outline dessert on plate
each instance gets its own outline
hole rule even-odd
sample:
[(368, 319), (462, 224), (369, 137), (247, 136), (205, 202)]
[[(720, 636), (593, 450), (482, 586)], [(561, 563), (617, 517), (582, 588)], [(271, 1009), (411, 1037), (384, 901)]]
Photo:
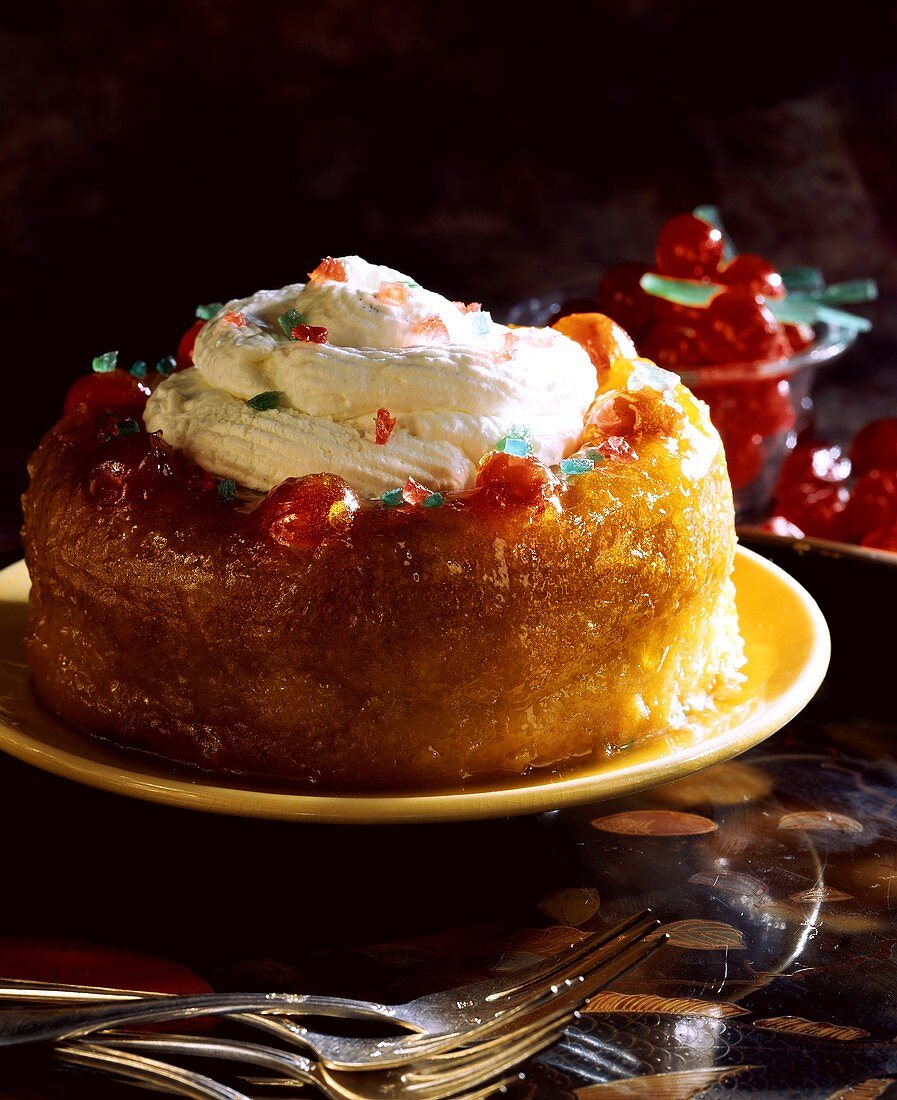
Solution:
[(23, 536), (32, 584), (26, 651), (37, 693), (47, 706), (83, 731), (206, 769), (279, 777), (321, 790), (406, 790), (510, 779), (541, 769), (583, 765), (712, 712), (738, 687), (743, 656), (731, 577), (735, 544), (732, 498), (721, 443), (705, 409), (672, 374), (639, 357), (624, 331), (597, 313), (565, 318), (557, 328), (506, 328), (475, 304), (452, 302), (391, 269), (347, 257), (323, 260), (304, 283), (261, 292), (216, 308), (175, 360), (120, 370), (109, 352), (70, 390), (63, 419), (45, 436), (30, 464)]

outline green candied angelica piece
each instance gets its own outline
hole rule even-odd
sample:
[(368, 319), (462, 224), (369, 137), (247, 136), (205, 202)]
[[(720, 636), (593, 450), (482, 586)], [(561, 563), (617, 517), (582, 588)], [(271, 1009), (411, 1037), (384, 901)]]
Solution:
[(195, 316), (199, 319), (207, 321), (212, 318), (224, 308), (224, 303), (218, 302), (215, 302), (203, 305), (198, 305), (195, 310)]
[(647, 273), (640, 278), (640, 285), (644, 291), (650, 295), (683, 305), (704, 306), (720, 291), (719, 285), (702, 283), (692, 280), (681, 280), (651, 273)]
[(136, 360), (130, 368), (129, 373), (136, 378), (144, 378), (147, 374), (148, 370), (146, 362), (141, 360)]
[(173, 373), (176, 368), (176, 359), (169, 355), (161, 358), (156, 364), (156, 371), (166, 377)]
[(233, 500), (236, 495), (236, 484), (233, 479), (227, 478), (218, 482), (217, 491), (219, 499), (223, 502), (227, 502)]
[(135, 434), (139, 433), (139, 426), (135, 419), (128, 419), (117, 421), (116, 428), (118, 434), (121, 435)]
[(702, 205), (694, 208), (692, 212), (693, 216), (702, 220), (719, 230), (723, 238), (723, 258), (726, 263), (730, 262), (738, 253), (731, 238), (725, 228), (719, 208), (714, 205)]
[(264, 391), (247, 400), (245, 404), (254, 411), (267, 411), (276, 408), (282, 395), (282, 391)]
[(93, 372), (102, 373), (113, 371), (116, 367), (118, 355), (118, 350), (104, 353), (93, 358), (92, 363)]
[(594, 470), (595, 463), (593, 459), (584, 457), (572, 457), (561, 460), (560, 469), (562, 474), (567, 477), (576, 476)]
[(434, 508), (443, 506), (446, 500), (441, 492), (432, 492), (422, 503), (422, 507), (427, 508)]
[(381, 496), (382, 502), (388, 507), (393, 507), (401, 505), (404, 501), (402, 488), (397, 488), (384, 492)]
[(298, 326), (305, 323), (303, 315), (297, 309), (290, 309), (277, 317), (277, 322), (282, 331), (289, 339), (293, 339), (293, 330)]
[(804, 266), (794, 268), (784, 269), (780, 272), (784, 286), (789, 293), (807, 292), (821, 290), (825, 287), (825, 281), (821, 270), (817, 268)]
[(878, 284), (873, 278), (851, 280), (834, 284), (812, 295), (827, 305), (837, 305), (861, 303), (876, 300), (878, 296)]

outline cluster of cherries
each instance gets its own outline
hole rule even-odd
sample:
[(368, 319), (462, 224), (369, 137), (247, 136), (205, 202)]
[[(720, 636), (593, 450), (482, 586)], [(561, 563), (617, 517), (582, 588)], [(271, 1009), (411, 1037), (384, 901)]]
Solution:
[[(766, 302), (786, 296), (781, 275), (766, 258), (745, 252), (726, 262), (722, 230), (691, 213), (676, 215), (664, 225), (657, 240), (654, 266), (642, 263), (621, 263), (608, 270), (597, 287), (597, 307), (629, 332), (640, 354), (673, 371), (710, 366), (761, 364), (787, 359), (813, 342), (813, 330), (807, 325), (780, 324)], [(712, 419), (723, 439), (733, 487), (748, 485), (760, 472), (764, 459), (764, 440), (793, 428), (797, 417), (787, 377), (746, 377), (733, 370), (730, 377), (691, 386), (696, 394), (709, 405)], [(684, 305), (648, 294), (641, 286), (642, 276), (652, 273), (721, 287), (706, 306)], [(559, 315), (595, 309), (595, 299), (565, 301)]]
[(884, 418), (872, 422), (860, 430), (847, 452), (841, 447), (812, 441), (799, 443), (786, 460), (775, 494), (774, 515), (762, 525), (774, 533), (795, 537), (808, 536), (856, 543), (869, 547), (897, 552), (897, 418)]

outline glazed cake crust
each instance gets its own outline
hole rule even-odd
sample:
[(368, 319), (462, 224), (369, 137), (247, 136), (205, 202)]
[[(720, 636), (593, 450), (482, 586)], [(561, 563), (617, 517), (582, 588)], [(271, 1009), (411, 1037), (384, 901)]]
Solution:
[[(280, 545), (260, 532), (254, 511), (175, 487), (148, 500), (101, 507), (88, 488), (98, 449), (94, 427), (66, 419), (44, 439), (32, 459), (23, 533), (32, 585), (27, 653), (37, 693), (50, 709), (85, 731), (206, 769), (282, 777), (319, 790), (427, 789), (519, 776), (534, 768), (571, 766), (659, 733), (718, 701), (737, 682), (741, 653), (730, 576), (735, 545), (731, 492), (721, 449), (701, 406), (680, 385), (673, 417), (668, 398), (648, 387), (625, 397), (627, 434), (634, 457), (607, 457), (593, 472), (566, 480), (543, 509), (486, 508), (475, 492), (433, 510), (366, 505), (347, 535), (308, 549)], [(692, 433), (716, 449), (699, 476), (687, 475)], [(598, 424), (586, 432), (599, 444), (610, 429)]]

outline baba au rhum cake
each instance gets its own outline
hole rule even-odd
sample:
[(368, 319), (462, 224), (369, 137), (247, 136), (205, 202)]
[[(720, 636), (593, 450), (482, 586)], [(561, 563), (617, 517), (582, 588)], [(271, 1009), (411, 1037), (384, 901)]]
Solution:
[(128, 373), (104, 355), (70, 393), (65, 414), (32, 456), (23, 535), (32, 585), (27, 654), (37, 692), (48, 707), (83, 730), (207, 769), (283, 777), (322, 789), (414, 789), (519, 775), (603, 756), (714, 710), (738, 685), (743, 658), (731, 578), (735, 541), (731, 492), (720, 442), (703, 406), (669, 373), (638, 357), (625, 333), (599, 314), (565, 317), (558, 329), (507, 329), (474, 304), (453, 303), (392, 270), (348, 257), (324, 260), (307, 282), (227, 303), (201, 327), (188, 369)]

